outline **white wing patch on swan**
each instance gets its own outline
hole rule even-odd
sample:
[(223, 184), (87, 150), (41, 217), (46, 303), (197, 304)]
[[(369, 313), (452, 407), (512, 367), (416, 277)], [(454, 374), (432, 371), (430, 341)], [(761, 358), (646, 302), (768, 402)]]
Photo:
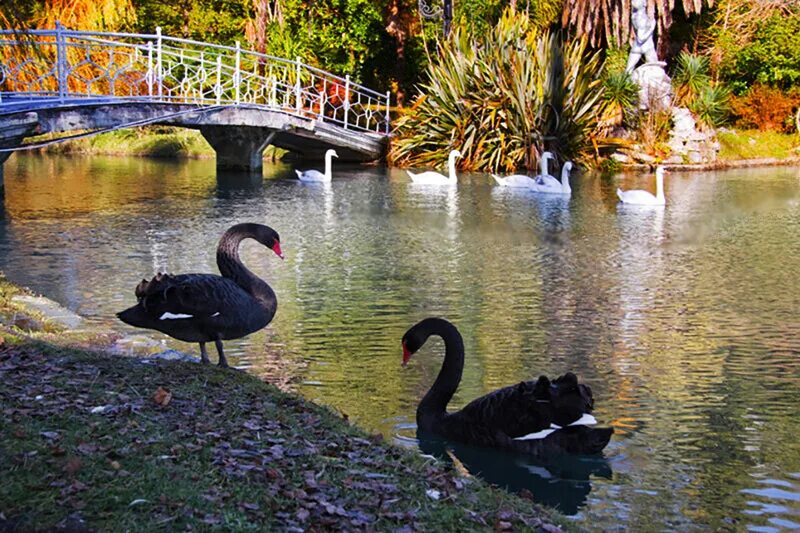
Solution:
[(542, 439), (546, 437), (555, 431), (555, 429), (545, 429), (540, 431), (515, 438), (514, 440), (535, 440)]
[(159, 318), (159, 320), (176, 319), (194, 318), (193, 317), (193, 315), (185, 314), (177, 313), (179, 314), (175, 314), (168, 312), (164, 312)]
[(215, 317), (220, 315), (220, 312), (217, 312), (212, 315), (211, 316), (211, 317)]
[(581, 418), (569, 424), (569, 426), (584, 425), (596, 425), (597, 421), (594, 416), (587, 413), (584, 413)]
[[(514, 440), (535, 440), (542, 439), (559, 429), (562, 429), (562, 427), (552, 423), (550, 429), (546, 429), (515, 438)], [(593, 425), (597, 424), (595, 417), (589, 414), (584, 413), (579, 419), (569, 424), (569, 426), (586, 425)]]

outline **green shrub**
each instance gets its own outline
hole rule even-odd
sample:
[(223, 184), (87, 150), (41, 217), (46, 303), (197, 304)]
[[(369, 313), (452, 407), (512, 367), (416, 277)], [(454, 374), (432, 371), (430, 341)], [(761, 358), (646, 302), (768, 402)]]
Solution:
[(800, 8), (795, 7), (791, 13), (776, 13), (761, 21), (751, 41), (735, 53), (732, 66), (722, 73), (724, 78), (732, 83), (737, 93), (741, 94), (747, 88), (756, 83), (769, 85), (787, 90), (800, 83)]
[(605, 61), (604, 68), (606, 77), (610, 77), (611, 75), (624, 73), (627, 65), (629, 51), (627, 46), (621, 47), (615, 44), (604, 50), (605, 56)]

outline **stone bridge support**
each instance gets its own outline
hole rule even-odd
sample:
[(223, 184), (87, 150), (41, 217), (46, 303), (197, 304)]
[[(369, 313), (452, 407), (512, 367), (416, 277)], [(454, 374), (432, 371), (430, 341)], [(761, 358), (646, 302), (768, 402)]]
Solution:
[(228, 126), (206, 125), (199, 128), (202, 134), (216, 152), (216, 165), (218, 170), (227, 171), (242, 171), (252, 173), (260, 173), (262, 169), (262, 158), (264, 149), (272, 142), (277, 132), (272, 128), (249, 126)]
[[(5, 120), (0, 121), (0, 148), (4, 149), (17, 147), (21, 144), (25, 137), (34, 133), (38, 126), (38, 117), (35, 112), (31, 112), (24, 115)], [(10, 157), (13, 152), (9, 151), (0, 151), (0, 190), (4, 189), (4, 174), (3, 169), (5, 161)]]

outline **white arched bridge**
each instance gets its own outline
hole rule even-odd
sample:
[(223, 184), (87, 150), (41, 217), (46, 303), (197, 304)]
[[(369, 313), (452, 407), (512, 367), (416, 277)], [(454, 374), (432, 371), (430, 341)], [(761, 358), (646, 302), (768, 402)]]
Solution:
[(19, 148), (26, 137), (57, 132), (113, 129), (149, 124), (166, 124), (198, 129), (216, 151), (218, 169), (260, 170), (263, 150), (271, 144), (308, 157), (319, 158), (327, 148), (335, 148), (341, 159), (353, 161), (375, 160), (383, 157), (390, 128), (389, 104), (390, 94), (376, 91), (295, 60), (287, 60), (231, 46), (222, 46), (162, 35), (159, 28), (155, 34), (102, 33), (66, 30), (58, 24), (55, 30), (0, 30), (0, 162), (5, 161), (13, 148)]

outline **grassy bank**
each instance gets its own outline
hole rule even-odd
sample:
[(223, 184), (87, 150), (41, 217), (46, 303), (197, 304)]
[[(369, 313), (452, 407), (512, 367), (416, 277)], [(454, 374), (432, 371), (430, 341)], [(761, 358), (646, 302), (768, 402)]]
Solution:
[[(281, 391), (245, 373), (188, 363), (143, 360), (109, 355), (97, 349), (78, 349), (68, 332), (30, 334), (4, 324), (0, 333), (0, 409), (3, 415), (0, 427), (0, 530), (38, 530), (63, 527), (109, 530), (197, 529), (274, 530), (300, 529), (439, 531), (486, 530), (555, 530), (551, 516), (531, 501), (494, 489), (475, 479), (463, 477), (453, 469), (387, 443), (351, 425), (331, 411)], [(11, 291), (0, 278), (1, 295)], [(10, 304), (0, 295), (0, 310)]]
[[(163, 126), (151, 126), (139, 128), (124, 129), (54, 144), (42, 149), (42, 152), (64, 154), (95, 154), (176, 158), (195, 158), (214, 157), (214, 151), (198, 131), (182, 128)], [(70, 133), (43, 137), (39, 140), (75, 135), (75, 131)]]
[(732, 161), (750, 159), (772, 158), (781, 159), (800, 156), (800, 135), (787, 134), (769, 131), (764, 132), (755, 130), (730, 130), (717, 133), (720, 144), (719, 160), (724, 161)]
[[(123, 129), (67, 141), (42, 148), (40, 152), (60, 154), (88, 154), (168, 158), (178, 159), (185, 158), (215, 158), (215, 152), (198, 130), (166, 126), (147, 126), (145, 127)], [(264, 158), (275, 160), (281, 157), (286, 151), (269, 145), (264, 152)], [(43, 136), (35, 140), (41, 141), (71, 136), (79, 132), (66, 133)]]

